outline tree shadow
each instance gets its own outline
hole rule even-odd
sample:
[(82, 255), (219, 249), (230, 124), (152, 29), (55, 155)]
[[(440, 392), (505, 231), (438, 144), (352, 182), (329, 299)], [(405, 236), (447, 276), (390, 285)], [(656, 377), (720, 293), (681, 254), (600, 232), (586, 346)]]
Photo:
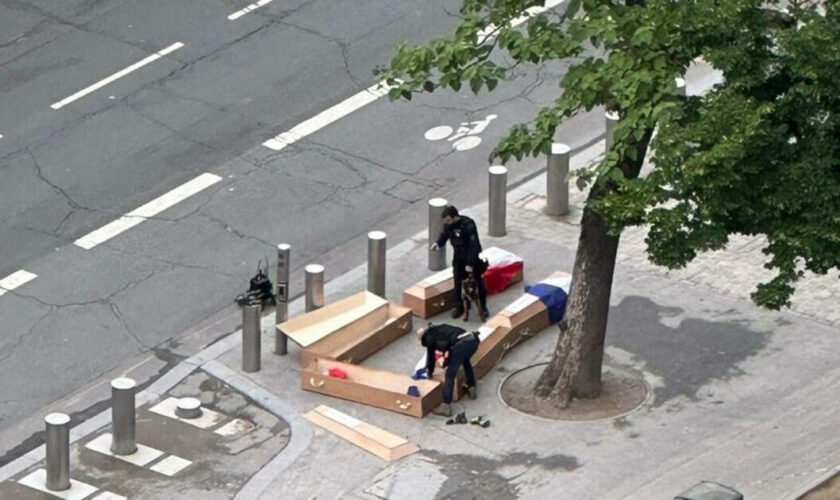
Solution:
[(714, 380), (724, 380), (744, 374), (738, 365), (747, 358), (757, 354), (765, 348), (769, 338), (769, 333), (750, 330), (747, 325), (747, 321), (736, 316), (731, 320), (715, 322), (694, 318), (684, 318), (675, 328), (666, 324), (669, 318), (675, 318), (684, 312), (681, 308), (663, 307), (645, 297), (631, 296), (624, 298), (618, 306), (611, 307), (606, 337), (608, 345), (627, 351), (646, 363), (646, 369), (663, 379), (664, 386), (655, 388), (654, 406), (660, 406), (669, 400), (678, 396), (684, 396), (693, 401), (697, 401), (697, 390)]

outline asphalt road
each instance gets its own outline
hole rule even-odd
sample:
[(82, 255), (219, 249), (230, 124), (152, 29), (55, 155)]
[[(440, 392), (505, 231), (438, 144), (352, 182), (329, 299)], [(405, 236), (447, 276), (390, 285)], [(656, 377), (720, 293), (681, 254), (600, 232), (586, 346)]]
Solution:
[[(421, 41), (445, 34), (454, 26), (459, 1), (359, 0), (274, 0), (233, 20), (227, 18), (249, 4), (241, 1), (0, 0), (0, 281), (22, 270), (37, 276), (0, 297), (0, 430), (129, 359), (158, 346), (210, 315), (230, 306), (233, 297), (244, 289), (260, 258), (273, 258), (277, 242), (291, 243), (296, 281), (305, 263), (329, 260), (328, 277), (360, 263), (365, 254), (334, 256), (335, 249), (374, 228), (389, 230), (389, 242), (418, 230), (427, 199), (441, 194), (462, 205), (486, 195), (487, 155), (511, 124), (529, 119), (541, 105), (556, 97), (565, 66), (518, 69), (510, 82), (489, 95), (443, 93), (394, 104), (382, 98), (333, 122), (278, 152), (262, 143), (375, 84), (371, 69), (388, 61), (398, 41)], [(155, 213), (87, 249), (74, 242), (206, 173), (214, 182)], [(423, 134), (434, 127), (496, 117), (479, 135), (481, 144), (459, 152), (447, 138), (430, 142)], [(557, 137), (577, 148), (603, 133), (603, 120), (595, 112), (564, 125)], [(511, 178), (522, 177), (542, 167), (539, 161), (511, 164)]]

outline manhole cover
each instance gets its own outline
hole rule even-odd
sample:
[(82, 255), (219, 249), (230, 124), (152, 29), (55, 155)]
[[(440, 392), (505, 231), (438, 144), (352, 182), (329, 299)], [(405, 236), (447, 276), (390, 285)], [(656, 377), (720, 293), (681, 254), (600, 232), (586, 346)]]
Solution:
[(548, 363), (540, 363), (514, 372), (503, 380), (500, 386), (499, 395), (504, 404), (526, 414), (553, 420), (583, 421), (613, 418), (629, 413), (646, 402), (649, 392), (647, 385), (639, 374), (625, 369), (604, 365), (602, 377), (602, 393), (598, 398), (586, 400), (573, 399), (567, 408), (559, 408), (550, 400), (535, 396), (532, 391), (537, 379)]

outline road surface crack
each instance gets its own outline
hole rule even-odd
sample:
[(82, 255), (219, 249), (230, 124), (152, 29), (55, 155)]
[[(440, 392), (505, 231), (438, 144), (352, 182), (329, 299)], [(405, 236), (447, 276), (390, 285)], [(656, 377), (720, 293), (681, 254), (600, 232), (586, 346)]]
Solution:
[(50, 187), (54, 191), (63, 197), (71, 210), (50, 233), (54, 236), (58, 236), (60, 229), (73, 214), (79, 210), (84, 210), (93, 212), (97, 212), (97, 210), (84, 206), (78, 203), (61, 187), (47, 178), (44, 174), (42, 168), (33, 152), (27, 146), (24, 151), (29, 155), (37, 177), (39, 179)]
[(237, 229), (223, 220), (222, 220), (204, 212), (200, 216), (218, 225), (228, 232), (236, 236), (241, 239), (246, 239), (258, 242), (276, 251), (276, 244), (263, 239), (257, 236), (251, 235)]
[(54, 312), (55, 308), (51, 307), (36, 320), (26, 332), (17, 336), (12, 344), (3, 347), (0, 351), (0, 362), (4, 361), (12, 355), (19, 348), (22, 343), (24, 338), (30, 338), (35, 330), (48, 316)]
[(349, 80), (357, 87), (368, 88), (370, 85), (359, 81), (353, 74), (350, 68), (349, 57), (349, 50), (352, 43), (348, 43), (342, 40), (322, 33), (316, 30), (285, 21), (277, 20), (280, 24), (297, 29), (323, 39), (334, 44), (338, 47), (343, 63), (344, 70)]
[(109, 301), (108, 304), (110, 310), (122, 327), (126, 332), (141, 349), (141, 353), (142, 352), (151, 348), (147, 347), (138, 337), (135, 332), (132, 331), (125, 322), (119, 307), (115, 302)]

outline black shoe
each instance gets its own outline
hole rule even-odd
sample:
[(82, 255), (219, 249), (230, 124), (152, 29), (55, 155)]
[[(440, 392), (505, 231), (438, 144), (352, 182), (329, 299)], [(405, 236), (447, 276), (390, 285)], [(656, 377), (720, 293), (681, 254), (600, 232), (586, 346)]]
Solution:
[(464, 311), (463, 307), (457, 307), (451, 312), (451, 317), (454, 319), (460, 318), (464, 313)]
[(483, 415), (478, 417), (473, 419), (472, 419), (470, 423), (476, 425), (478, 425), (483, 428), (486, 428), (490, 426), (490, 420), (484, 419)]

